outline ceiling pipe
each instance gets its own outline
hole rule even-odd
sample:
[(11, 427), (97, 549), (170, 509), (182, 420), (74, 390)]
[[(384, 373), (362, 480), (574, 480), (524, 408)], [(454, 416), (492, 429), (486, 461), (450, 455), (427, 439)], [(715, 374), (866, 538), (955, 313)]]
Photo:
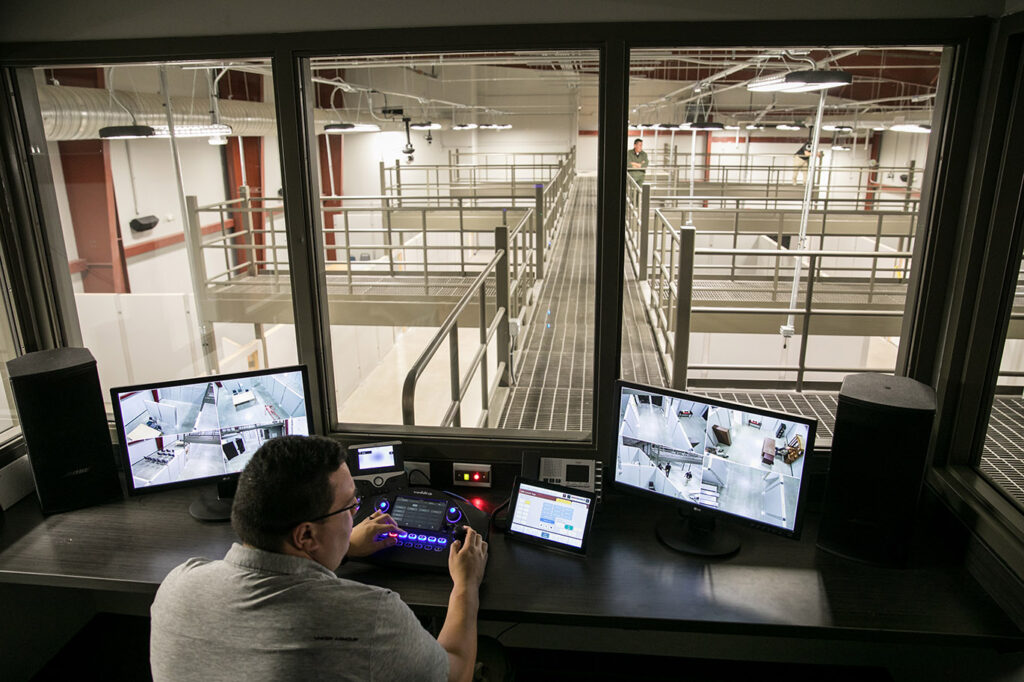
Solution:
[[(155, 93), (139, 93), (116, 90), (116, 98), (130, 113), (113, 101), (106, 89), (45, 85), (39, 85), (38, 89), (41, 115), (46, 139), (52, 141), (98, 139), (100, 128), (132, 124), (132, 113), (139, 125), (159, 126), (167, 124), (163, 95)], [(218, 99), (219, 121), (232, 127), (232, 135), (256, 136), (277, 135), (275, 107), (273, 103)], [(197, 98), (177, 96), (170, 98), (174, 125), (208, 125), (210, 121), (210, 101), (206, 96)], [(334, 121), (329, 110), (316, 109), (315, 124), (318, 132), (322, 132), (323, 126)]]

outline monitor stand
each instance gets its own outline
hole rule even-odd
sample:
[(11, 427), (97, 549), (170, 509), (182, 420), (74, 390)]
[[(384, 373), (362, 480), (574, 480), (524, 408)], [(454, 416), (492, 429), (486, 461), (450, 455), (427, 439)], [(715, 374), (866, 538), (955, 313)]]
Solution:
[(713, 516), (685, 514), (681, 509), (670, 512), (661, 518), (656, 527), (656, 533), (659, 540), (671, 549), (683, 553), (709, 557), (722, 557), (734, 554), (740, 549), (740, 538), (728, 528), (716, 527), (716, 521)]
[(232, 504), (235, 490), (237, 486), (237, 477), (219, 479), (215, 497), (208, 491), (204, 491), (190, 504), (189, 512), (192, 517), (201, 521), (226, 521), (230, 520)]

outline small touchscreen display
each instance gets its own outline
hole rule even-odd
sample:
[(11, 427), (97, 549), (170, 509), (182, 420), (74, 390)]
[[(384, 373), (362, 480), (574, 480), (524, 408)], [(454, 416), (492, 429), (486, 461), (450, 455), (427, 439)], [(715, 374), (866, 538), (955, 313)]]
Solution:
[(399, 527), (404, 530), (408, 529), (427, 530), (437, 531), (442, 529), (448, 503), (442, 500), (423, 499), (399, 496), (396, 500), (390, 514)]
[(509, 535), (563, 550), (579, 553), (585, 552), (594, 510), (595, 494), (562, 486), (533, 481), (517, 480), (513, 493), (510, 514)]
[(394, 448), (391, 444), (378, 446), (361, 448), (357, 448), (358, 466), (360, 471), (365, 471), (395, 466), (395, 459)]

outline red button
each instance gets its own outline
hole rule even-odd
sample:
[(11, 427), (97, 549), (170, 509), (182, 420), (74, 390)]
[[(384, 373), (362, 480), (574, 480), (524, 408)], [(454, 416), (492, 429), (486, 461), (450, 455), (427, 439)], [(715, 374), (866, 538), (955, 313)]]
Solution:
[(478, 473), (474, 473), (473, 476), (474, 480), (479, 480), (480, 478), (480, 474)]
[(390, 532), (389, 531), (388, 536), (393, 538), (397, 538), (398, 534), (397, 532)]

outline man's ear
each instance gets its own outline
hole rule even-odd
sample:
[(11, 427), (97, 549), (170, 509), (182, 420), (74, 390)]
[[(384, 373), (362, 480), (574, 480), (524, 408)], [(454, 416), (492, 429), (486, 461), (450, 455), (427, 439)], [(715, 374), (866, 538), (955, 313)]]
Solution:
[(294, 527), (289, 535), (288, 540), (296, 549), (308, 553), (316, 549), (319, 543), (315, 529), (314, 524), (309, 522), (303, 522)]

